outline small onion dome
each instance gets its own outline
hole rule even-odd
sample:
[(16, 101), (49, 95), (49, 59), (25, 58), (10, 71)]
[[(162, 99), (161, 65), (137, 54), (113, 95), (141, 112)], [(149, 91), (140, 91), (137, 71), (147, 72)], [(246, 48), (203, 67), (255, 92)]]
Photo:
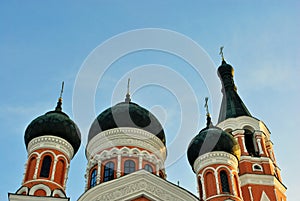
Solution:
[(103, 131), (115, 128), (122, 127), (130, 127), (142, 129), (149, 132), (153, 134), (157, 137), (165, 144), (166, 142), (164, 131), (160, 123), (154, 115), (150, 112), (144, 108), (135, 103), (129, 101), (125, 101), (117, 104), (114, 106), (103, 111), (93, 122), (89, 131), (88, 141), (89, 141), (98, 134)]
[(241, 153), (240, 148), (238, 143), (231, 134), (228, 133), (219, 128), (214, 126), (210, 123), (207, 127), (201, 130), (197, 136), (193, 138), (189, 146), (187, 154), (190, 165), (193, 167), (195, 160), (200, 156), (206, 153), (217, 151), (223, 151), (234, 155), (239, 160)]
[(64, 139), (69, 142), (72, 146), (74, 150), (74, 155), (78, 150), (80, 146), (81, 140), (81, 136), (80, 131), (76, 124), (70, 119), (68, 115), (61, 111), (61, 102), (58, 102), (58, 105), (54, 111), (50, 111), (43, 115), (38, 117), (31, 122), (26, 129), (24, 138), (26, 147), (27, 147), (29, 142), (33, 139), (40, 136), (49, 135), (56, 136)]

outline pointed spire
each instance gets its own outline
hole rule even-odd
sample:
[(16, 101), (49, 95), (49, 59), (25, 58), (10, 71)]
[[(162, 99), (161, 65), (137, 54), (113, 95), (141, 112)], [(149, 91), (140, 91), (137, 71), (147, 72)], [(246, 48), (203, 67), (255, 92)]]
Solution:
[(205, 103), (204, 107), (206, 108), (206, 115), (207, 119), (206, 128), (209, 128), (213, 126), (211, 119), (211, 118), (208, 107), (208, 97), (205, 98)]
[(130, 78), (128, 78), (127, 88), (127, 92), (125, 100), (125, 102), (129, 103), (130, 101), (131, 103), (130, 92)]
[(62, 111), (62, 97), (64, 86), (64, 82), (63, 80), (60, 94), (60, 97), (58, 99), (57, 105), (55, 109), (55, 111)]
[(250, 116), (251, 118), (251, 115), (247, 108), (239, 96), (237, 92), (237, 89), (234, 83), (233, 77), (234, 75), (234, 70), (232, 66), (226, 63), (224, 59), (223, 51), (223, 47), (221, 47), (220, 50), (220, 54), (222, 57), (222, 63), (220, 67), (218, 69), (218, 75), (221, 80), (222, 84), (222, 90), (223, 96), (220, 113), (219, 116), (219, 122), (224, 121), (225, 119), (238, 117), (239, 116)]
[(219, 55), (221, 55), (222, 61), (223, 62), (224, 61), (225, 62), (223, 50), (224, 48), (224, 46), (222, 46), (220, 47), (220, 51)]

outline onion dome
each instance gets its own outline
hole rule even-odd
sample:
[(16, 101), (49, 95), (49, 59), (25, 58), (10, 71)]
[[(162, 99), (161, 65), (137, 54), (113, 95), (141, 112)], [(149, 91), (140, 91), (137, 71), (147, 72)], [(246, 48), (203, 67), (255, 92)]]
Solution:
[(161, 124), (153, 114), (144, 108), (135, 103), (130, 102), (130, 97), (126, 95), (125, 102), (119, 103), (112, 107), (107, 109), (100, 114), (93, 122), (89, 131), (88, 141), (89, 141), (98, 134), (103, 131), (115, 128), (122, 127), (130, 127), (142, 129), (151, 133), (157, 137), (165, 144), (166, 142), (164, 131)]
[(240, 158), (241, 153), (240, 148), (238, 143), (231, 134), (228, 133), (219, 128), (212, 125), (210, 116), (208, 114), (207, 117), (207, 126), (203, 129), (201, 130), (197, 136), (193, 138), (189, 146), (187, 154), (188, 156), (188, 160), (192, 168), (196, 159), (200, 156), (207, 153), (217, 151), (223, 151), (229, 153), (233, 155), (238, 159)]
[(26, 147), (27, 148), (30, 141), (37, 137), (48, 135), (56, 136), (64, 139), (69, 142), (72, 146), (74, 150), (74, 155), (78, 150), (80, 146), (81, 140), (81, 136), (80, 131), (76, 124), (70, 119), (68, 115), (62, 112), (62, 100), (60, 97), (56, 107), (54, 111), (50, 111), (43, 115), (38, 117), (31, 122), (26, 129), (24, 138)]
[(251, 115), (247, 108), (240, 97), (239, 96), (237, 92), (237, 89), (234, 83), (233, 77), (234, 73), (234, 69), (231, 65), (227, 64), (223, 57), (222, 58), (222, 63), (220, 67), (219, 65), (218, 71), (218, 75), (220, 78), (222, 82), (222, 89), (223, 97), (221, 105), (221, 107), (219, 115), (219, 120), (217, 121), (221, 122), (229, 118), (233, 118), (241, 116), (247, 116), (251, 117)]

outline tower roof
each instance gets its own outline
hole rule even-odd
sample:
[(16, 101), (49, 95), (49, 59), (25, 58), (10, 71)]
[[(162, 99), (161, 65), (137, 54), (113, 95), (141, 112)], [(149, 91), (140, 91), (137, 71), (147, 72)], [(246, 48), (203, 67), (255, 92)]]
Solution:
[(207, 118), (207, 123), (206, 127), (199, 132), (199, 134), (194, 137), (190, 143), (188, 149), (187, 153), (188, 157), (188, 160), (192, 168), (196, 159), (200, 156), (209, 152), (219, 151), (223, 151), (231, 154), (235, 156), (239, 159), (241, 154), (239, 145), (232, 135), (224, 131), (220, 128), (215, 126), (212, 124), (210, 115), (208, 113)]
[(166, 141), (164, 131), (160, 123), (154, 115), (150, 112), (144, 108), (135, 103), (129, 101), (125, 101), (117, 104), (114, 106), (107, 109), (100, 114), (94, 121), (89, 131), (88, 141), (89, 141), (98, 134), (103, 131), (115, 128), (122, 127), (128, 127), (139, 128), (147, 131), (155, 135), (165, 144)]
[(75, 123), (70, 119), (68, 115), (62, 112), (62, 95), (64, 83), (62, 83), (62, 88), (61, 93), (56, 106), (55, 110), (46, 113), (38, 117), (31, 122), (26, 129), (24, 137), (26, 147), (28, 147), (29, 142), (34, 138), (47, 135), (51, 135), (55, 136), (60, 137), (68, 141), (72, 146), (74, 150), (74, 155), (78, 150), (80, 146), (81, 142), (81, 134), (79, 129)]
[(251, 115), (247, 108), (238, 94), (237, 91), (236, 87), (233, 80), (234, 70), (232, 66), (226, 63), (226, 62), (223, 57), (222, 60), (222, 64), (219, 66), (218, 71), (218, 75), (221, 80), (222, 84), (222, 90), (223, 96), (219, 117), (219, 122), (224, 121), (225, 119), (238, 117), (241, 116), (250, 116), (251, 118)]

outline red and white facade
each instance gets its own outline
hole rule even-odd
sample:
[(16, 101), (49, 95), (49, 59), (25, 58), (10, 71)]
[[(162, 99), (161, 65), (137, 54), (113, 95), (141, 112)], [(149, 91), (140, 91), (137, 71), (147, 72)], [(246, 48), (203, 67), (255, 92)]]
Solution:
[(280, 169), (277, 165), (273, 148), (273, 144), (270, 138), (270, 132), (263, 122), (252, 117), (244, 116), (234, 118), (229, 118), (217, 125), (224, 130), (229, 131), (236, 138), (240, 145), (241, 149), (241, 157), (239, 163), (239, 177), (241, 184), (242, 195), (244, 200), (255, 201), (268, 200), (273, 201), (286, 201), (286, 197), (285, 194), (286, 188), (283, 184), (280, 174)]
[[(218, 150), (206, 152), (197, 156), (192, 165), (197, 181), (199, 195), (197, 196), (178, 186), (166, 181), (165, 162), (167, 155), (167, 149), (164, 142), (153, 133), (137, 127), (117, 127), (97, 132), (88, 142), (86, 149), (87, 166), (85, 174), (86, 182), (85, 188), (78, 201), (168, 201), (230, 201), (286, 201), (286, 188), (283, 184), (280, 174), (280, 169), (277, 165), (269, 130), (263, 122), (248, 115), (241, 115), (236, 117), (228, 118), (218, 123), (217, 127), (234, 137), (232, 141), (239, 145), (238, 156), (226, 151)], [(36, 201), (40, 200), (53, 201), (65, 201), (69, 200), (65, 192), (69, 169), (71, 160), (76, 152), (70, 142), (60, 137), (45, 133), (32, 139), (27, 146), (28, 157), (23, 182), (17, 193), (9, 194), (9, 201)], [(231, 72), (225, 72), (228, 78), (226, 87), (230, 85), (236, 90), (231, 77)]]

